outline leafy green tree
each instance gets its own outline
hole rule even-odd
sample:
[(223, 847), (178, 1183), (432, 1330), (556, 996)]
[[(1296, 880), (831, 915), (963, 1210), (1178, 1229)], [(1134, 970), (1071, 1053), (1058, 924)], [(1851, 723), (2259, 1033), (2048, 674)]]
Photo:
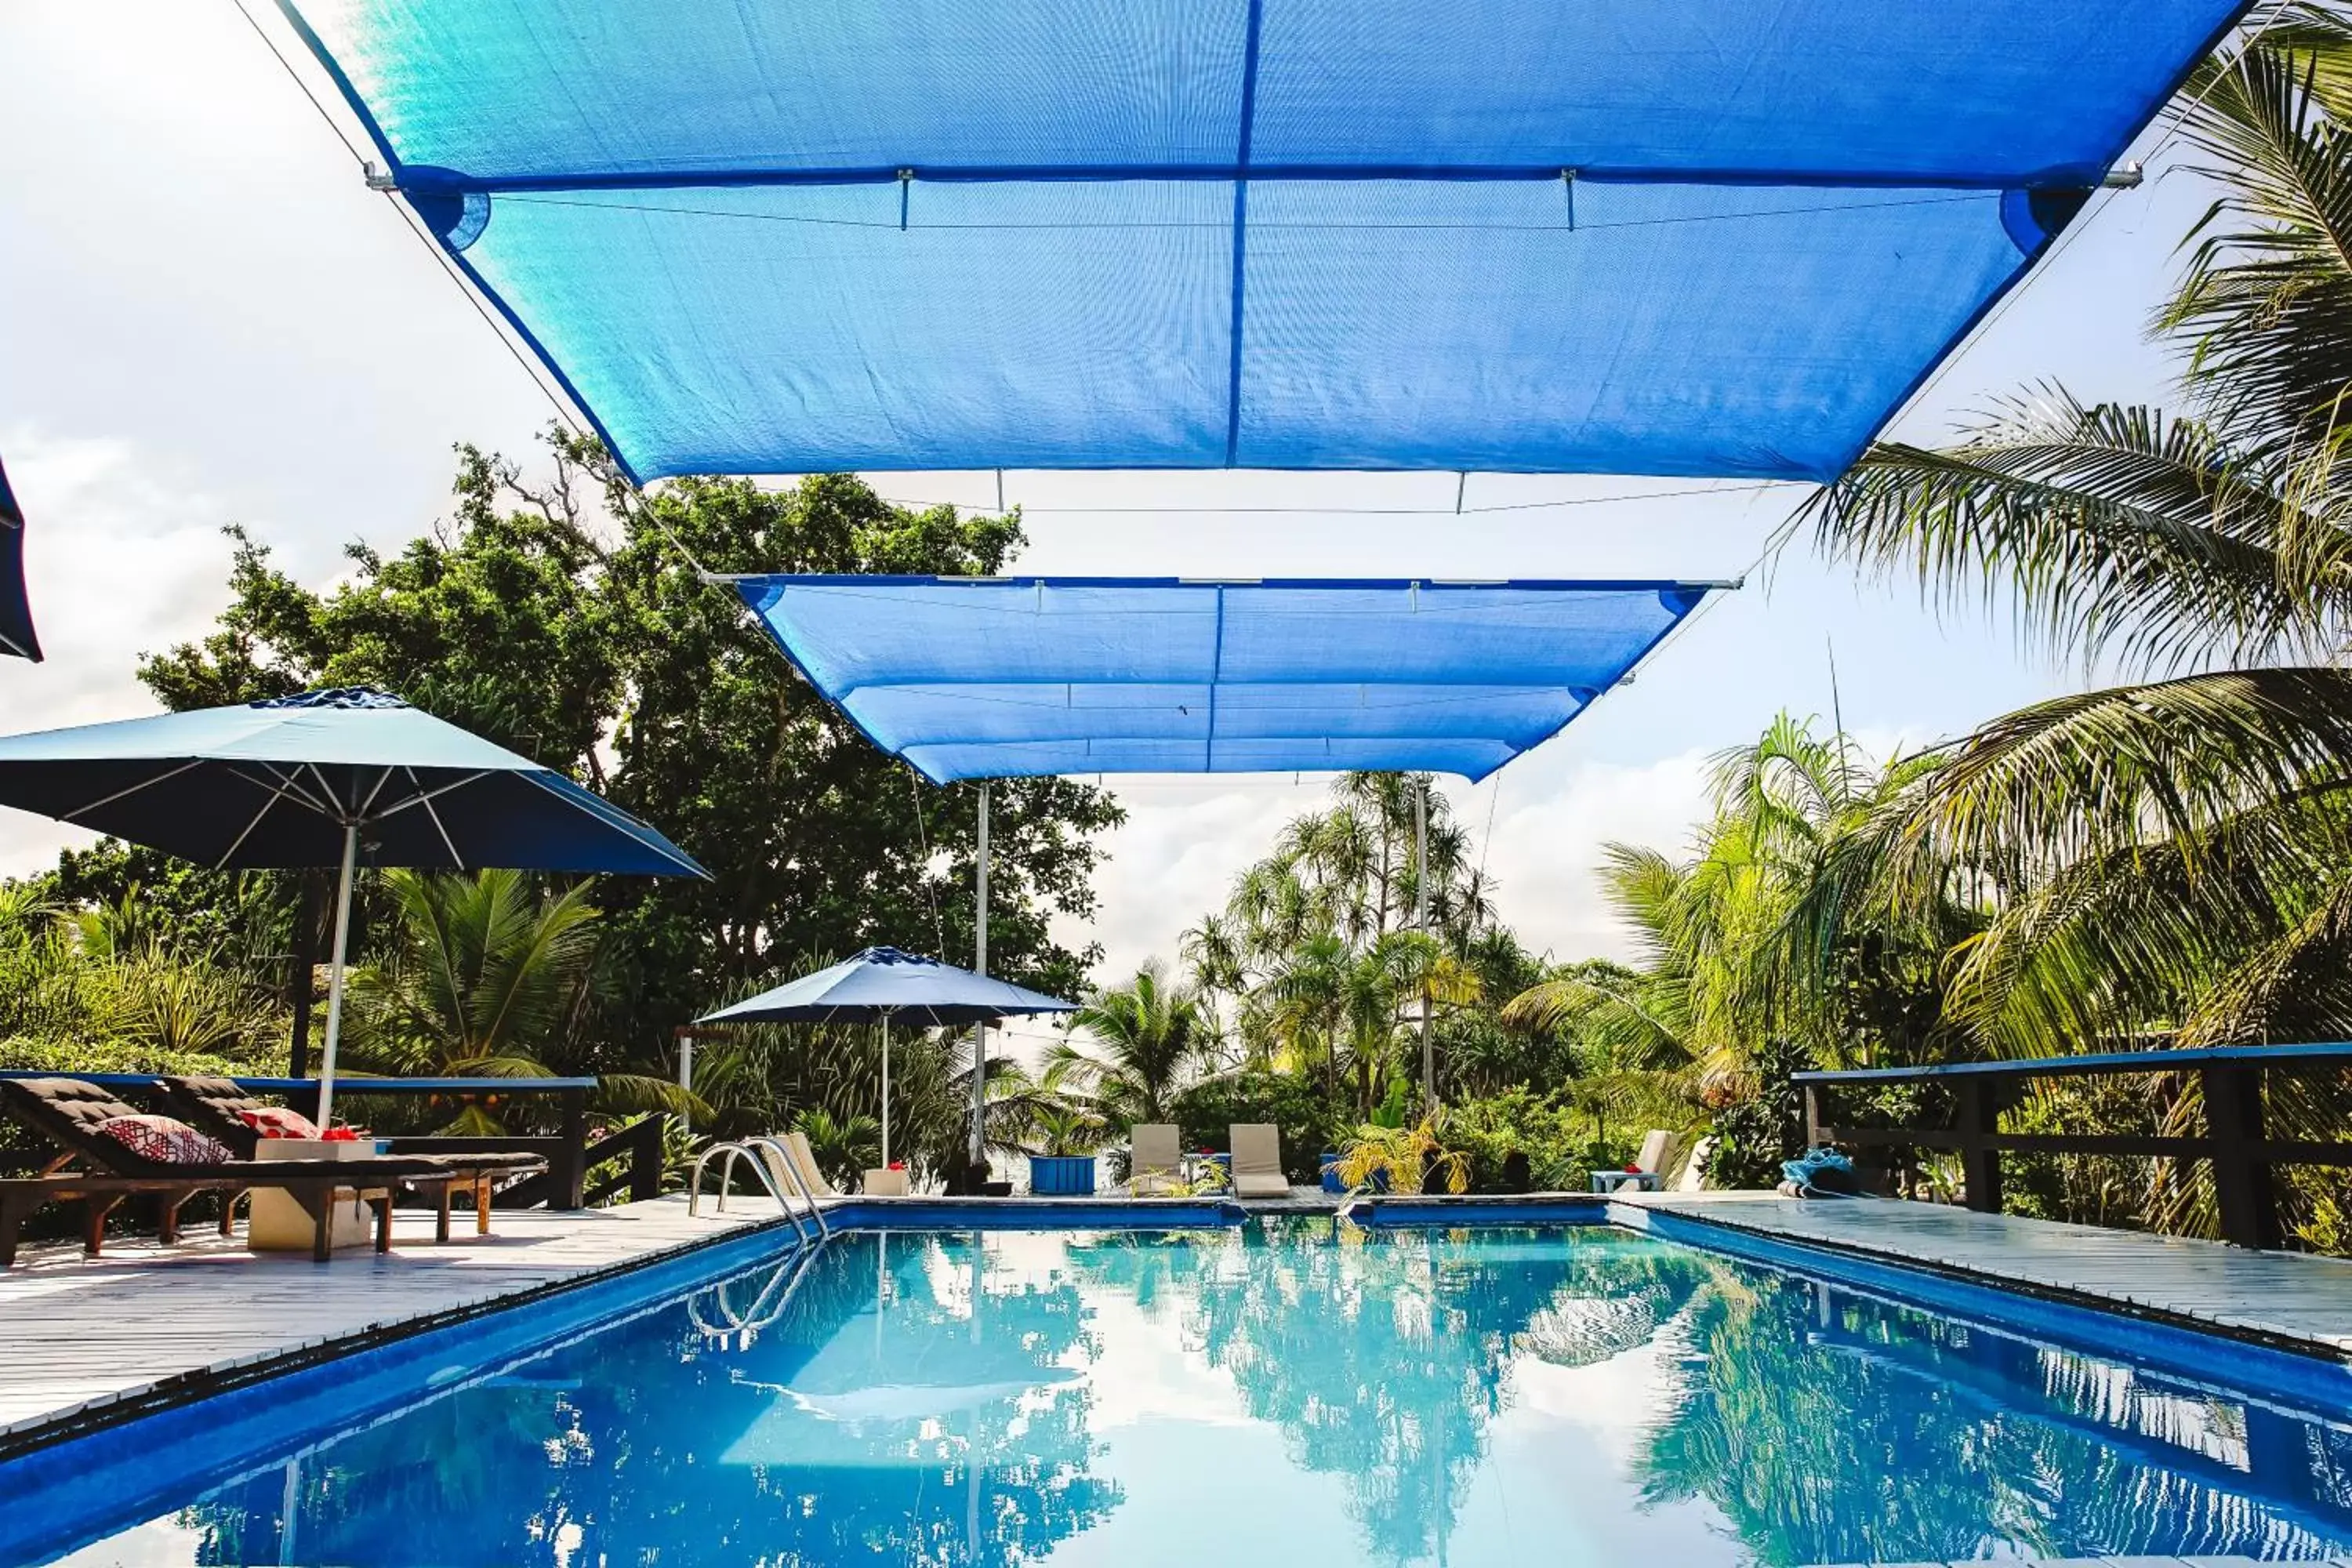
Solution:
[[(1001, 571), (1022, 542), (1017, 520), (893, 508), (854, 477), (820, 477), (780, 491), (737, 480), (680, 479), (635, 493), (593, 443), (551, 433), (552, 479), (533, 485), (511, 461), (461, 447), (453, 517), (396, 554), (353, 547), (352, 580), (324, 594), (288, 578), (257, 540), (233, 530), (232, 601), (213, 634), (144, 660), (141, 678), (174, 709), (236, 701), (321, 685), (375, 684), (576, 778), (657, 825), (713, 871), (713, 880), (609, 879), (594, 888), (602, 942), (574, 1037), (578, 1067), (600, 1072), (652, 1065), (667, 1052), (670, 1032), (717, 998), (782, 978), (795, 955), (887, 942), (952, 957), (970, 951), (976, 785), (938, 790), (877, 752), (791, 669), (729, 590), (705, 581), (703, 571), (986, 574)], [(1119, 820), (1118, 806), (1098, 789), (1053, 779), (997, 784), (992, 801), (991, 968), (1044, 990), (1078, 990), (1094, 953), (1055, 943), (1050, 921), (1093, 911), (1094, 834)]]
[(1696, 1084), (1752, 1088), (1750, 1057), (1767, 1037), (1789, 1036), (1812, 1057), (1836, 1065), (1919, 1060), (1932, 1053), (1940, 1023), (1938, 963), (1973, 927), (1969, 910), (1946, 897), (1921, 912), (1890, 910), (1875, 924), (1848, 921), (1816, 950), (1798, 917), (1853, 833), (1923, 771), (1915, 759), (1871, 765), (1843, 735), (1825, 739), (1784, 714), (1752, 745), (1722, 752), (1712, 770), (1713, 816), (1700, 829), (1695, 856), (1681, 862), (1651, 848), (1609, 844), (1601, 877), (1606, 899), (1635, 933), (1641, 956), (1633, 970), (1562, 973), (1527, 990), (1502, 1010), (1503, 1021), (1524, 1027), (1580, 1026), (1598, 1047), (1596, 1067), (1685, 1073)]

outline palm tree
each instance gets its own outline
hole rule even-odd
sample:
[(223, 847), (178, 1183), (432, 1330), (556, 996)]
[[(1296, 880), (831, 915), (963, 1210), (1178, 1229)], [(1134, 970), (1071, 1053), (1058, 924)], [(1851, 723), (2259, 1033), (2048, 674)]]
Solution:
[(1912, 910), (1957, 891), (1992, 909), (1991, 927), (1958, 956), (1950, 1009), (1972, 1050), (2022, 1054), (2158, 1032), (2184, 1044), (2342, 1036), (2352, 1017), (2352, 676), (2339, 661), (2352, 626), (2352, 472), (2338, 468), (2352, 418), (2352, 26), (2335, 5), (2289, 10), (2233, 57), (2207, 63), (2189, 87), (2184, 132), (2218, 197), (2194, 233), (2184, 276), (2156, 324), (2184, 349), (2186, 414), (2083, 404), (2054, 386), (2010, 401), (1946, 449), (1882, 444), (1812, 506), (1822, 548), (1881, 574), (1913, 574), (1940, 603), (2004, 596), (2053, 653), (2122, 666), (2135, 679), (2006, 714), (1956, 743), (1890, 800), (1838, 857), (1811, 916), (1814, 941), (1864, 908)]
[(1690, 1073), (1714, 1086), (1743, 1087), (1757, 1045), (1775, 1036), (1798, 1038), (1814, 1058), (1835, 1064), (1916, 1059), (1931, 1048), (1940, 1026), (1938, 963), (1975, 928), (1968, 907), (1946, 897), (1900, 920), (1842, 913), (1832, 934), (1815, 944), (1801, 920), (1859, 825), (1919, 777), (1923, 764), (1906, 757), (1873, 765), (1842, 734), (1826, 739), (1784, 713), (1751, 745), (1720, 753), (1712, 769), (1713, 814), (1687, 862), (1641, 847), (1606, 845), (1601, 876), (1604, 895), (1635, 933), (1641, 957), (1633, 973), (1570, 972), (1548, 980), (1514, 997), (1500, 1016), (1507, 1025), (1540, 1030), (1575, 1025), (1600, 1052), (1603, 1069)]
[(1172, 1099), (1190, 1080), (1199, 1061), (1213, 1043), (1213, 1028), (1197, 996), (1188, 987), (1170, 985), (1157, 963), (1145, 965), (1127, 986), (1095, 991), (1069, 1018), (1068, 1027), (1092, 1036), (1091, 1049), (1065, 1038), (1049, 1054), (1047, 1075), (1056, 1085), (1066, 1080), (1088, 1097), (1097, 1114), (1108, 1124), (1168, 1121)]
[[(457, 877), (391, 868), (383, 878), (399, 921), (385, 955), (353, 970), (350, 981), (353, 1055), (364, 1064), (408, 1076), (552, 1077), (549, 1061), (568, 1050), (595, 950), (598, 912), (588, 901), (585, 882), (549, 898), (540, 895), (523, 873), (498, 868)], [(684, 1109), (696, 1105), (672, 1083), (635, 1074), (598, 1073), (600, 1100), (610, 1110)], [(494, 1131), (486, 1111), (472, 1107), (461, 1123)]]
[(1247, 987), (1249, 976), (1245, 940), (1230, 917), (1212, 913), (1180, 936), (1179, 954), (1187, 966), (1187, 981), (1199, 995), (1213, 1026), (1222, 1039), (1224, 1026), (1219, 998), (1239, 996)]

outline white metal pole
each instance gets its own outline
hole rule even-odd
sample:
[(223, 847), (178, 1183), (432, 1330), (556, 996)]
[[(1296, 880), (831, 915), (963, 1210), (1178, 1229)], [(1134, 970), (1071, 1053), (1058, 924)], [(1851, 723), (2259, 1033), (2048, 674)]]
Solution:
[[(976, 936), (975, 972), (984, 976), (988, 972), (990, 785), (983, 780), (980, 789), (976, 848)], [(985, 1179), (985, 1074), (986, 1054), (985, 1022), (974, 1024), (972, 1093), (969, 1153), (976, 1182)]]
[[(1427, 839), (1427, 785), (1424, 778), (1416, 780), (1415, 797), (1416, 927), (1425, 938), (1429, 934)], [(1424, 971), (1421, 984), (1419, 1029), (1422, 1052), (1425, 1112), (1433, 1113), (1437, 1104), (1433, 1064), (1433, 1047), (1431, 1031), (1431, 997), (1428, 973)]]
[(887, 1171), (889, 1166), (890, 1119), (889, 1039), (888, 1015), (886, 1011), (879, 1025), (881, 1049), (881, 1108), (880, 1121), (881, 1167)]
[(355, 821), (347, 825), (340, 876), (336, 918), (331, 962), (331, 991), (325, 1037), (321, 1055), (317, 1122), (322, 1130), (331, 1126), (333, 1091), (345, 984), (345, 968), (359, 826)]

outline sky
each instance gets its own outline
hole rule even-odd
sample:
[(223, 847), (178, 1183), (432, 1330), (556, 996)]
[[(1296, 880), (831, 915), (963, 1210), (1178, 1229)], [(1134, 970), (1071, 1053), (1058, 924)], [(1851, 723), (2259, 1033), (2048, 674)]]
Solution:
[[(525, 458), (555, 412), (533, 378), (351, 159), (232, 0), (0, 0), (0, 453), (30, 522), (25, 553), (47, 663), (0, 660), (0, 714), (10, 731), (101, 721), (155, 710), (132, 672), (138, 657), (204, 633), (226, 601), (225, 524), (242, 523), (304, 582), (332, 583), (351, 541), (394, 550), (446, 513), (454, 444), (468, 441)], [(1913, 584), (1863, 581), (1798, 545), (1769, 562), (1558, 738), (1477, 786), (1443, 785), (1495, 879), (1500, 912), (1532, 945), (1565, 959), (1632, 951), (1592, 881), (1601, 845), (1613, 839), (1680, 848), (1703, 812), (1707, 758), (1753, 737), (1781, 710), (1826, 718), (1835, 710), (1874, 752), (1940, 738), (2089, 679), (2028, 648), (1994, 616), (1932, 614)], [(1472, 475), (1468, 507), (1576, 500), (1577, 505), (1454, 517), (1453, 474), (1011, 474), (1003, 481), (1031, 541), (1016, 569), (1039, 573), (1720, 578), (1748, 574), (1806, 486), (1690, 495), (1690, 481)], [(2162, 401), (2172, 365), (2142, 334), (2205, 198), (2160, 155), (2143, 188), (2105, 195), (1990, 324), (1889, 427), (1895, 437), (1932, 443), (1996, 398), (2054, 380), (2086, 400)], [(1321, 805), (1327, 779), (1123, 782), (1129, 823), (1106, 839), (1098, 919), (1061, 934), (1105, 946), (1107, 978), (1166, 952), (1291, 816)], [(0, 875), (34, 871), (85, 835), (0, 809)], [(994, 474), (871, 475), (885, 496), (993, 507)], [(1313, 508), (1426, 505), (1433, 516), (1369, 517)], [(275, 11), (260, 22), (292, 53)]]

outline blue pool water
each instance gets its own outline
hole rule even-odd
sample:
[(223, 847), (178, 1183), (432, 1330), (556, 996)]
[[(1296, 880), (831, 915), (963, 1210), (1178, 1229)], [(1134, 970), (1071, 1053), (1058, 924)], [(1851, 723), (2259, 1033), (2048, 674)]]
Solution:
[(341, 1432), (298, 1433), (242, 1475), (141, 1513), (70, 1558), (75, 1563), (624, 1564), (1079, 1564), (1297, 1568), (1348, 1563), (1673, 1565), (1846, 1563), (2170, 1553), (2315, 1561), (2352, 1549), (2352, 1426), (1610, 1226), (1370, 1232), (1302, 1215), (1200, 1231), (872, 1232), (837, 1237), (802, 1270), (771, 1261)]

